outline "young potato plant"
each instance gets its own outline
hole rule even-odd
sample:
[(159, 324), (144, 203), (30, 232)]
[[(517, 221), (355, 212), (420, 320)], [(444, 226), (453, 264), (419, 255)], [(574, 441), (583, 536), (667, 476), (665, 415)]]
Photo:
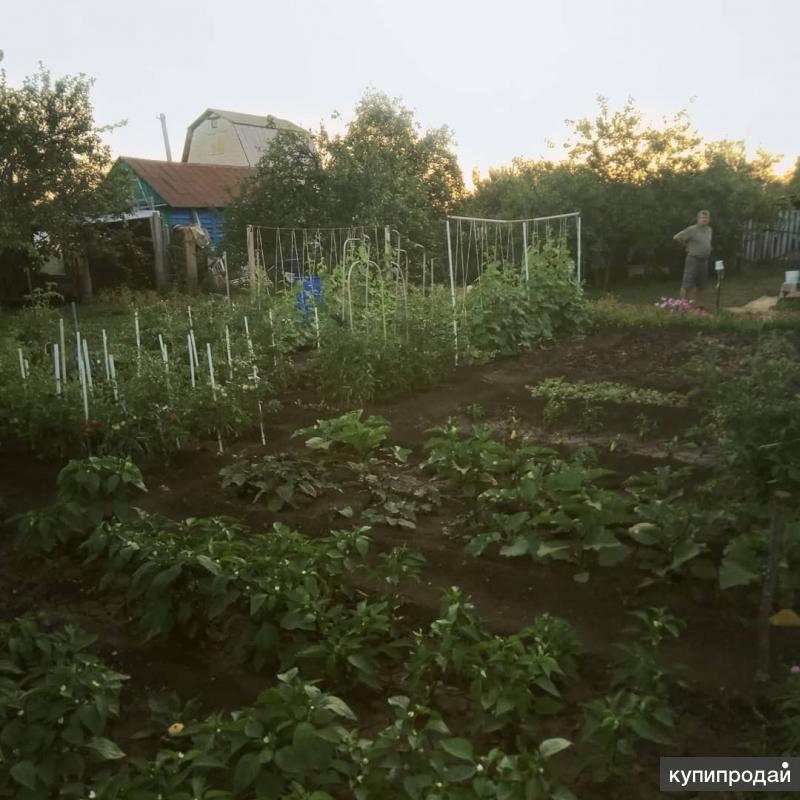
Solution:
[(641, 588), (657, 583), (669, 581), (687, 574), (698, 579), (714, 579), (717, 573), (713, 549), (717, 539), (721, 539), (725, 526), (735, 521), (735, 515), (727, 511), (705, 507), (703, 502), (690, 494), (689, 488), (695, 479), (691, 469), (674, 470), (669, 467), (661, 467), (651, 472), (632, 477), (626, 481), (626, 491), (635, 501), (634, 512), (637, 522), (629, 528), (627, 534), (636, 544), (634, 558), (638, 567), (651, 574), (640, 583)]
[(567, 462), (551, 450), (531, 446), (524, 442), (512, 447), (496, 442), (502, 449), (490, 467), (496, 471), (491, 477), (494, 485), (481, 491), (476, 499), (477, 518), (466, 552), (479, 556), (490, 544), (499, 543), (502, 556), (528, 555), (536, 560), (549, 559), (583, 563), (587, 553), (594, 553), (599, 564), (605, 566), (617, 564), (629, 556), (631, 549), (618, 538), (618, 533), (630, 518), (629, 499), (596, 483), (610, 472), (591, 466), (581, 454), (576, 454)]
[(438, 477), (453, 481), (466, 496), (475, 497), (485, 489), (509, 482), (538, 460), (555, 455), (553, 451), (518, 440), (514, 446), (500, 441), (496, 438), (494, 430), (491, 425), (474, 425), (470, 432), (463, 432), (451, 418), (446, 425), (429, 430), (425, 445), (428, 457), (423, 466)]
[(251, 496), (253, 504), (263, 500), (270, 511), (277, 512), (288, 506), (296, 509), (302, 502), (315, 499), (336, 488), (335, 484), (326, 478), (328, 471), (327, 466), (317, 461), (295, 458), (286, 453), (275, 455), (267, 455), (249, 462), (238, 460), (220, 471), (223, 488), (236, 487), (242, 495)]
[(326, 420), (318, 420), (315, 425), (295, 431), (292, 438), (303, 438), (306, 446), (312, 450), (330, 455), (335, 458), (354, 458), (362, 462), (373, 451), (380, 447), (386, 439), (390, 429), (390, 423), (382, 417), (370, 416), (362, 420), (363, 410), (357, 410)]

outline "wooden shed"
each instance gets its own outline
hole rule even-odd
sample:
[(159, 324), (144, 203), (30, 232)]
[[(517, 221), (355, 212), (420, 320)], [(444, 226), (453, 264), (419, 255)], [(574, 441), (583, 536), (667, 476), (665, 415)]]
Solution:
[(133, 190), (134, 206), (138, 209), (158, 209), (169, 230), (178, 225), (199, 225), (204, 228), (215, 245), (221, 244), (224, 228), (224, 209), (238, 195), (244, 182), (256, 172), (253, 168), (226, 165), (194, 164), (136, 158), (124, 156), (119, 158), (112, 169), (124, 171), (130, 175)]

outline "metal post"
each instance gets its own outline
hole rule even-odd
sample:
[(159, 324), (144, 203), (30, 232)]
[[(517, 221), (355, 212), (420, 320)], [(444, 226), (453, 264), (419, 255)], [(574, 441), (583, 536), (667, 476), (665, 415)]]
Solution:
[(581, 268), (581, 218), (580, 213), (577, 217), (577, 277), (579, 283), (582, 277)]

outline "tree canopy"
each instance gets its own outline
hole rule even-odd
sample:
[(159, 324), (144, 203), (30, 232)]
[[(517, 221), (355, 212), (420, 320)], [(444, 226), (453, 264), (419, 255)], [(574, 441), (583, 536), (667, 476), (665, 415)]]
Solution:
[(612, 264), (622, 271), (628, 263), (642, 263), (680, 268), (681, 254), (672, 241), (672, 234), (693, 222), (696, 212), (703, 207), (711, 210), (717, 256), (732, 256), (738, 248), (744, 224), (749, 220), (768, 221), (775, 216), (780, 193), (772, 169), (777, 159), (763, 152), (748, 160), (743, 142), (727, 141), (707, 142), (695, 131), (685, 110), (654, 125), (646, 121), (631, 99), (615, 112), (601, 96), (596, 116), (567, 121), (570, 129), (564, 161), (514, 159), (511, 166), (491, 170), (487, 178), (477, 180), (475, 191), (465, 206), (476, 215), (518, 218), (581, 210), (587, 258), (595, 273)]
[(122, 179), (106, 179), (112, 156), (101, 136), (111, 128), (96, 126), (90, 96), (91, 80), (82, 75), (53, 79), (47, 69), (41, 68), (18, 88), (8, 85), (5, 72), (0, 69), (0, 251), (8, 262), (12, 253), (21, 264), (34, 265), (54, 251), (79, 251), (104, 234), (97, 226), (86, 225), (87, 220), (122, 213), (130, 206), (130, 188)]
[(357, 106), (354, 117), (343, 133), (331, 136), (323, 126), (314, 138), (313, 148), (304, 138), (291, 133), (279, 134), (263, 154), (254, 177), (227, 210), (226, 235), (228, 249), (241, 253), (247, 224), (304, 227), (346, 227), (350, 225), (393, 225), (413, 240), (429, 247), (441, 246), (443, 217), (464, 195), (463, 177), (453, 148), (452, 133), (445, 127), (422, 131), (412, 111), (380, 92), (367, 92)]

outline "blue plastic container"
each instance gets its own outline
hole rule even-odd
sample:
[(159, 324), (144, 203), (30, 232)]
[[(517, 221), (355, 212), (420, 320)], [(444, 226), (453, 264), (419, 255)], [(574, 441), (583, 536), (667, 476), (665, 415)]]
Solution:
[(319, 307), (324, 305), (322, 297), (323, 282), (321, 277), (317, 276), (302, 278), (296, 275), (292, 275), (292, 285), (302, 283), (302, 289), (298, 292), (296, 304), (297, 309), (308, 315), (313, 315), (313, 310), (315, 306)]

